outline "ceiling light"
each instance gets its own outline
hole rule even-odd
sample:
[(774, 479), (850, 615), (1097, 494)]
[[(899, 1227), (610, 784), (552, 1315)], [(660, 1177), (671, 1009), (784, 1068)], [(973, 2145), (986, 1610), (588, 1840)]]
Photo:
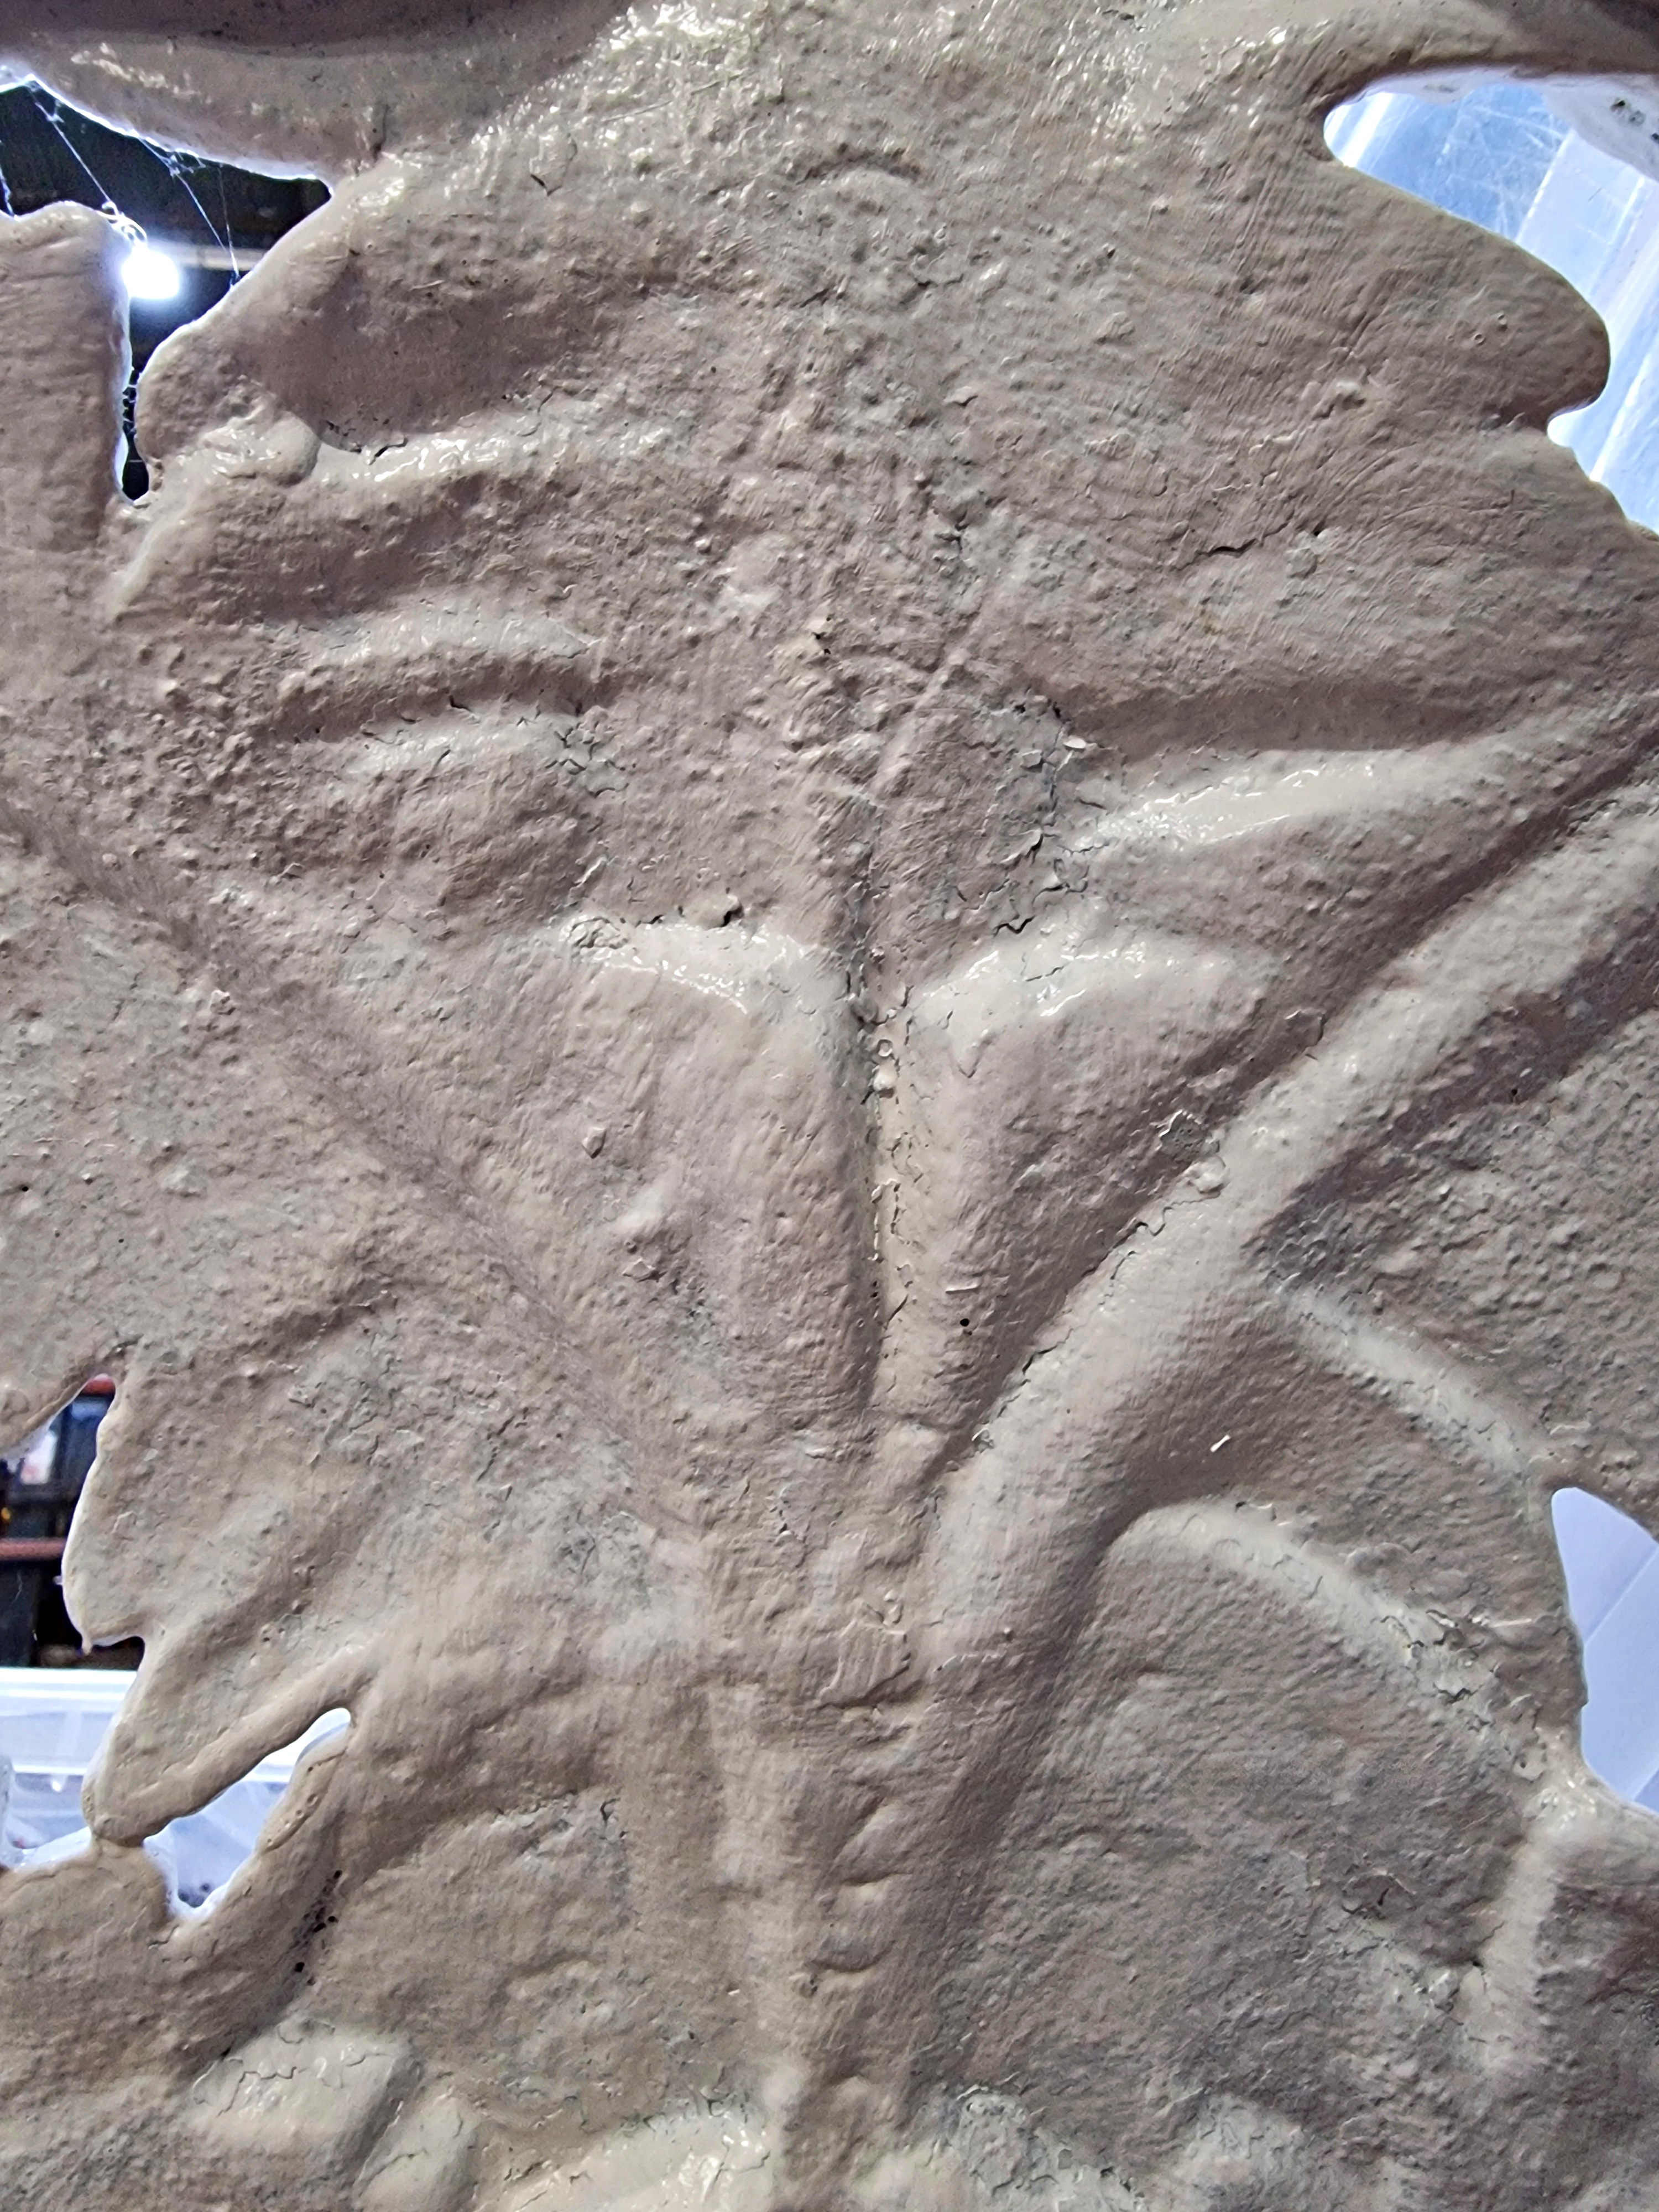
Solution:
[(127, 289), (133, 301), (163, 301), (176, 298), (180, 288), (181, 276), (178, 264), (155, 248), (143, 241), (135, 245), (125, 262), (123, 273)]

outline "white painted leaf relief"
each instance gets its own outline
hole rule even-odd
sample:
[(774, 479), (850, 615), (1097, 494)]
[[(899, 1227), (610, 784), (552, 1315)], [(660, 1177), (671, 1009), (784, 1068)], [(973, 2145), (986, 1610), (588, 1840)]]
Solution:
[[(131, 508), (114, 491), (115, 243), (97, 218), (60, 210), (0, 231), (5, 567), (3, 1420), (20, 1435), (95, 1367), (118, 1379), (66, 1571), (85, 1635), (144, 1638), (145, 1662), (88, 1789), (90, 1857), (0, 1880), (0, 2160), (17, 2203), (428, 2211), (584, 2206), (1613, 2207), (1654, 2190), (1659, 1830), (1589, 1776), (1549, 1496), (1573, 1482), (1653, 1525), (1659, 827), (1650, 785), (1659, 556), (1542, 430), (1601, 374), (1595, 319), (1527, 257), (1329, 161), (1321, 116), (1368, 78), (1408, 67), (1659, 71), (1642, 9), (1183, 5), (503, 10), (113, 8), (41, 3), (0, 24), (0, 52), (96, 111), (186, 143), (325, 173), (335, 196), (146, 372), (138, 421), (154, 489)], [(353, 1724), (304, 1762), (253, 1858), (210, 1916), (173, 1918), (142, 1841), (337, 1705)]]

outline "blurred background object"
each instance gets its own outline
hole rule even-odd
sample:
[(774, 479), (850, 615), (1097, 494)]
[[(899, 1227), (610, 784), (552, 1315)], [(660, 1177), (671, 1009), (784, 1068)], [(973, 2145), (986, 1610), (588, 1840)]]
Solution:
[(1607, 386), (1594, 403), (1556, 417), (1551, 434), (1571, 448), (1589, 476), (1611, 491), (1631, 518), (1650, 528), (1659, 524), (1659, 144), (1638, 88), (1623, 85), (1405, 81), (1374, 88), (1332, 112), (1326, 126), (1327, 143), (1342, 161), (1512, 240), (1564, 276), (1597, 309), (1608, 330), (1613, 362)]
[(1552, 1516), (1566, 1577), (1570, 1607), (1582, 1642), (1588, 1698), (1581, 1718), (1581, 1742), (1587, 1764), (1615, 1790), (1648, 1809), (1659, 1814), (1659, 1544), (1627, 1515), (1589, 1492), (1569, 1487), (1555, 1495)]
[[(114, 1397), (114, 1383), (106, 1376), (92, 1377), (66, 1406), (11, 1452), (0, 1455), (0, 1667), (75, 1666), (83, 1662), (80, 1640), (65, 1612), (61, 1589), (61, 1559), (71, 1518), (94, 1457), (98, 1429)], [(99, 1654), (101, 1666), (137, 1666), (141, 1648), (136, 1641)]]
[[(91, 1844), (81, 1813), (80, 1788), (131, 1682), (127, 1673), (88, 1670), (70, 1675), (0, 1668), (0, 1866), (15, 1869), (45, 1865), (79, 1855)], [(341, 1709), (323, 1715), (300, 1739), (270, 1755), (201, 1810), (172, 1822), (144, 1846), (161, 1868), (175, 1903), (195, 1911), (207, 1905), (250, 1855), (261, 1826), (286, 1787), (301, 1753), (348, 1726), (349, 1715)]]

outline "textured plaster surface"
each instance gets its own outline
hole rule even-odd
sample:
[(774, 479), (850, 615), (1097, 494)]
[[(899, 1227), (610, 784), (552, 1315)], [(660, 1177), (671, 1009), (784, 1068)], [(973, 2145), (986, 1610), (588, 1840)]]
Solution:
[[(143, 1637), (145, 1662), (88, 1790), (89, 1857), (0, 1881), (0, 2194), (90, 2212), (593, 2212), (629, 2207), (1036, 2212), (1611, 2212), (1659, 2191), (1659, 1826), (1587, 1774), (1549, 1494), (1581, 1483), (1659, 1528), (1659, 818), (1653, 777), (1659, 552), (1543, 434), (1604, 372), (1595, 319), (1526, 256), (1331, 163), (1321, 117), (1362, 82), (1404, 71), (1659, 72), (1659, 15), (1641, 4), (836, 0), (558, 9), (5, 0), (0, 58), (118, 122), (329, 178), (335, 197), (153, 362), (139, 404), (154, 490), (128, 508), (112, 475), (122, 348), (111, 233), (71, 210), (0, 228), (0, 1420), (20, 1435), (96, 1368), (119, 1378), (65, 1574), (88, 1638)], [(139, 1841), (341, 1704), (352, 1728), (306, 1762), (250, 1863), (209, 1917), (173, 1917)]]

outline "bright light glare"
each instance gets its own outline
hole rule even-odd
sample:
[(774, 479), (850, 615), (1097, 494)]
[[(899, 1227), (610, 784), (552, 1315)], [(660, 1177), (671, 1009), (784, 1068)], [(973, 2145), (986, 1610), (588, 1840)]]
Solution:
[(135, 246), (125, 263), (124, 277), (131, 298), (146, 301), (164, 301), (174, 298), (179, 293), (181, 279), (179, 267), (164, 253), (142, 241)]

